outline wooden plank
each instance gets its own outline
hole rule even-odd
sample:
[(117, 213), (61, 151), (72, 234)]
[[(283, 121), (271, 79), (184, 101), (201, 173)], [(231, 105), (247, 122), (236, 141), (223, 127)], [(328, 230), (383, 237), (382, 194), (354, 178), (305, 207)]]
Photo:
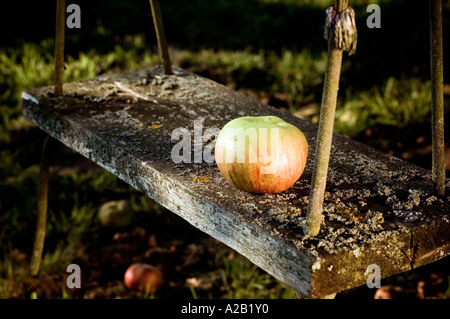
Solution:
[[(369, 276), (370, 265), (379, 265), (383, 278), (432, 262), (450, 254), (450, 196), (437, 197), (432, 194), (431, 172), (410, 164), (339, 135), (334, 135), (324, 210), (324, 224), (319, 235), (313, 239), (303, 235), (312, 169), (316, 132), (314, 125), (231, 90), (219, 84), (181, 69), (175, 69), (172, 76), (163, 75), (159, 66), (121, 74), (103, 75), (89, 81), (65, 84), (63, 97), (55, 97), (51, 87), (38, 88), (23, 92), (23, 113), (26, 118), (57, 139), (105, 168), (200, 229), (241, 253), (257, 265), (307, 297), (320, 297), (365, 284)], [(194, 162), (194, 143), (200, 143), (205, 150), (210, 141), (195, 138), (194, 133), (211, 128), (219, 129), (232, 118), (249, 115), (276, 115), (299, 127), (304, 133), (311, 147), (305, 172), (294, 186), (280, 194), (255, 195), (238, 190), (226, 182), (213, 162), (173, 163), (170, 153), (179, 140), (171, 140), (172, 132), (179, 127), (191, 131), (192, 141), (191, 157)], [(450, 183), (447, 179), (447, 195)]]

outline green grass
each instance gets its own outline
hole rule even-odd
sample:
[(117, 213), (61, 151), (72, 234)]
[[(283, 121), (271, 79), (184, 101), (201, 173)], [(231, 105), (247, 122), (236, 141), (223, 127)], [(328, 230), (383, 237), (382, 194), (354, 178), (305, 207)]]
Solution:
[(367, 91), (357, 92), (347, 92), (345, 99), (340, 99), (336, 114), (335, 130), (339, 133), (352, 137), (357, 135), (366, 129), (374, 126), (381, 125), (403, 128), (429, 122), (431, 118), (431, 86), (429, 81), (424, 81), (416, 78), (410, 79), (396, 79), (390, 76), (380, 87), (376, 86)]
[[(306, 49), (299, 52), (284, 50), (280, 53), (261, 50), (256, 53), (250, 50), (234, 51), (203, 49), (197, 52), (182, 50), (172, 50), (172, 59), (174, 64), (212, 78), (235, 89), (253, 90), (259, 98), (274, 96), (282, 96), (289, 110), (294, 113), (306, 105), (313, 103), (320, 103), (324, 72), (326, 65), (326, 54), (315, 55)], [(407, 126), (426, 119), (430, 110), (429, 82), (417, 78), (409, 79), (397, 79), (390, 77), (380, 85), (374, 85), (369, 90), (359, 91), (353, 87), (345, 92), (345, 100), (341, 95), (338, 109), (336, 131), (346, 135), (353, 136), (368, 127), (379, 124), (398, 126)], [(52, 84), (53, 60), (51, 53), (52, 41), (48, 40), (38, 44), (25, 44), (22, 48), (0, 52), (0, 88), (5, 88), (0, 96), (0, 105), (2, 113), (2, 119), (0, 131), (0, 141), (9, 142), (12, 132), (29, 128), (30, 124), (20, 116), (20, 94), (22, 90)], [(125, 50), (118, 44), (113, 51), (106, 54), (100, 54), (93, 50), (79, 53), (77, 57), (67, 56), (65, 64), (65, 82), (89, 79), (106, 72), (115, 72), (158, 64), (158, 56), (142, 50), (142, 36), (136, 36), (134, 41), (136, 45), (133, 49)], [(344, 63), (343, 72), (350, 68), (349, 63)]]
[(276, 280), (268, 274), (262, 271), (255, 265), (246, 258), (240, 257), (228, 258), (224, 258), (222, 268), (218, 271), (222, 272), (222, 285), (226, 293), (227, 298), (232, 299), (247, 299), (256, 298), (279, 299), (295, 299), (297, 298), (294, 290), (285, 284)]

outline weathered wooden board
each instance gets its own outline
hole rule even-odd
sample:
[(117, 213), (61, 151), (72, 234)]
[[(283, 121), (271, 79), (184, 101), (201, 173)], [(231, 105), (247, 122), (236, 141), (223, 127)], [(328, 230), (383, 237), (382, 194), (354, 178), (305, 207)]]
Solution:
[[(23, 115), (52, 136), (105, 168), (197, 227), (241, 253), (263, 269), (308, 297), (320, 297), (353, 287), (366, 284), (368, 265), (379, 265), (382, 278), (405, 271), (450, 255), (449, 181), (447, 181), (447, 197), (437, 197), (432, 194), (431, 173), (427, 171), (339, 135), (334, 136), (326, 196), (324, 206), (324, 224), (318, 237), (310, 238), (303, 235), (315, 146), (316, 127), (283, 111), (271, 107), (216, 83), (181, 69), (176, 69), (173, 76), (162, 75), (159, 66), (127, 73), (101, 76), (89, 81), (66, 84), (64, 97), (54, 97), (52, 87), (32, 89), (23, 93)], [(214, 163), (194, 163), (194, 143), (209, 144), (211, 140), (194, 138), (194, 134), (213, 127), (220, 128), (231, 119), (248, 115), (276, 115), (299, 127), (304, 133), (311, 147), (305, 172), (293, 187), (280, 194), (253, 195), (236, 189), (225, 181)], [(170, 152), (179, 139), (170, 139), (175, 128), (187, 128), (192, 134), (192, 163), (173, 163)]]

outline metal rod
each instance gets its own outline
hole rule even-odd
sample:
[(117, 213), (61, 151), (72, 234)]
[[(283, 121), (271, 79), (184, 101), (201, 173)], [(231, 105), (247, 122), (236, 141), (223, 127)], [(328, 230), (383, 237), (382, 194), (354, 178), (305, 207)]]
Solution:
[(54, 74), (55, 94), (57, 96), (63, 96), (64, 68), (64, 48), (65, 26), (65, 0), (57, 0), (56, 19), (55, 49), (55, 70)]
[(49, 170), (48, 156), (49, 142), (52, 137), (47, 136), (44, 142), (41, 155), (39, 179), (38, 192), (37, 213), (37, 219), (35, 236), (30, 266), (30, 274), (35, 277), (39, 272), (41, 263), (45, 237), (46, 233), (47, 210), (48, 202), (48, 192)]
[[(336, 106), (339, 87), (343, 50), (336, 48), (334, 41), (334, 32), (330, 32), (328, 40), (328, 53), (327, 66), (324, 83), (318, 131), (316, 142), (315, 160), (313, 170), (307, 214), (306, 234), (311, 237), (318, 236), (322, 221), (323, 205), (332, 141)], [(346, 9), (349, 1), (335, 1), (334, 10), (339, 13)]]
[(161, 59), (163, 67), (164, 73), (168, 75), (172, 74), (172, 71), (170, 58), (164, 30), (161, 12), (159, 2), (158, 0), (149, 0), (152, 12), (152, 14), (156, 35)]
[(431, 121), (432, 127), (432, 179), (434, 184), (435, 192), (439, 195), (445, 195), (445, 154), (444, 131), (444, 106), (443, 83), (443, 47), (442, 24), (442, 0), (430, 0), (429, 6), (430, 34), (431, 77), (432, 97), (432, 117)]

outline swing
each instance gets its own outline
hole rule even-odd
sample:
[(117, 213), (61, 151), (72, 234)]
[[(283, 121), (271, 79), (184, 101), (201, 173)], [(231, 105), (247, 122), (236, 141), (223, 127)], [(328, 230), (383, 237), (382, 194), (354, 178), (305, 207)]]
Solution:
[[(368, 284), (375, 270), (384, 278), (436, 261), (450, 255), (450, 200), (448, 193), (449, 179), (445, 180), (448, 195), (437, 195), (431, 172), (337, 134), (331, 136), (329, 163), (326, 172), (326, 187), (319, 217), (319, 228), (316, 234), (311, 234), (310, 194), (315, 164), (315, 155), (318, 148), (318, 128), (310, 123), (283, 111), (269, 106), (217, 83), (180, 68), (171, 68), (166, 54), (163, 65), (119, 74), (106, 74), (87, 81), (64, 84), (62, 95), (56, 94), (53, 86), (28, 90), (22, 93), (23, 113), (25, 117), (51, 136), (103, 167), (199, 229), (234, 249), (264, 270), (296, 290), (299, 296), (310, 298), (323, 298), (354, 287)], [(287, 191), (277, 194), (252, 194), (241, 191), (226, 182), (215, 163), (184, 161), (174, 163), (170, 155), (179, 138), (171, 135), (179, 128), (185, 128), (194, 137), (195, 125), (201, 125), (200, 133), (221, 128), (230, 120), (242, 116), (261, 116), (270, 114), (277, 116), (300, 128), (307, 138), (310, 148), (306, 168), (300, 179)], [(209, 135), (190, 139), (205, 151), (212, 139)]]

